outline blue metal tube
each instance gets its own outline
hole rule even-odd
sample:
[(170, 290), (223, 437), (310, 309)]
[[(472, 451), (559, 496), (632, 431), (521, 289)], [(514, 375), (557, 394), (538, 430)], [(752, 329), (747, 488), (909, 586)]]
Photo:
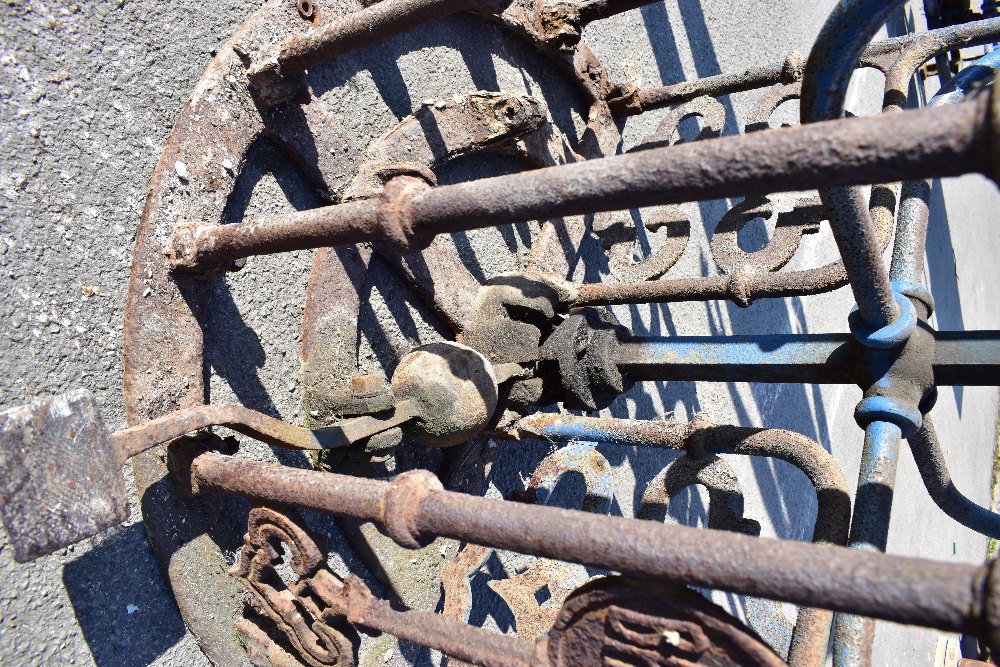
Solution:
[(944, 87), (933, 97), (928, 106), (934, 107), (957, 103), (964, 101), (968, 93), (983, 85), (988, 84), (994, 77), (1000, 66), (1000, 51), (991, 51), (963, 69), (960, 73), (955, 76), (949, 86)]
[(861, 463), (855, 509), (849, 542), (852, 548), (871, 551), (885, 551), (889, 516), (893, 496), (901, 429), (894, 424), (876, 420), (865, 429), (865, 440)]
[[(851, 76), (866, 46), (894, 12), (903, 4), (904, 0), (841, 0), (824, 25), (809, 55), (802, 82), (801, 118), (802, 124), (843, 117), (847, 89)], [(831, 215), (832, 228), (861, 316), (872, 329), (879, 329), (891, 323), (898, 315), (889, 279), (881, 258), (867, 203), (860, 189), (855, 187), (839, 187), (819, 191)]]
[[(990, 537), (1000, 538), (1000, 516), (973, 502), (954, 486), (931, 421), (926, 416), (919, 431), (907, 440), (926, 488), (933, 500), (946, 514), (964, 526)], [(903, 185), (890, 277), (894, 280), (903, 280), (918, 284), (921, 278), (928, 213), (930, 181), (909, 181)], [(938, 106), (963, 102), (968, 94), (976, 88), (991, 81), (1000, 67), (1000, 51), (992, 51), (964, 69), (933, 97), (928, 106)]]
[(790, 335), (736, 336), (726, 338), (700, 337), (633, 338), (622, 342), (615, 355), (615, 361), (623, 375), (633, 380), (682, 380), (725, 381), (856, 383), (856, 365), (859, 348), (850, 334)]
[[(864, 445), (848, 547), (862, 551), (884, 552), (886, 548), (901, 434), (900, 428), (894, 424), (876, 421), (866, 427)], [(838, 614), (836, 619), (833, 663), (835, 667), (856, 667), (870, 664), (875, 623), (874, 619), (846, 614)]]
[[(929, 211), (930, 181), (906, 181), (901, 187), (901, 199), (897, 221), (892, 260), (889, 277), (894, 281), (899, 280), (920, 284), (925, 250), (925, 240)], [(1000, 50), (989, 53), (964, 69), (952, 79), (950, 85), (943, 88), (931, 99), (928, 106), (935, 107), (963, 102), (970, 92), (992, 80), (1000, 66)]]
[[(780, 335), (715, 337), (629, 337), (620, 341), (612, 357), (622, 375), (632, 381), (737, 381), (779, 383), (856, 384), (859, 379), (859, 363), (862, 347), (850, 334), (778, 334)], [(994, 386), (1000, 373), (1000, 331), (979, 331), (975, 332), (936, 332), (933, 364), (935, 385)]]

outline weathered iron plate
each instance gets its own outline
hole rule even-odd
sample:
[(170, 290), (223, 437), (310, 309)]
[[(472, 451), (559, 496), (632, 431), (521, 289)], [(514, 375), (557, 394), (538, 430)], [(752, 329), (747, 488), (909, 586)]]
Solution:
[(92, 536), (128, 519), (129, 509), (120, 465), (94, 396), (87, 390), (79, 389), (56, 397), (39, 399), (28, 405), (0, 413), (0, 491), (0, 512), (14, 548), (14, 558), (20, 562), (25, 562)]

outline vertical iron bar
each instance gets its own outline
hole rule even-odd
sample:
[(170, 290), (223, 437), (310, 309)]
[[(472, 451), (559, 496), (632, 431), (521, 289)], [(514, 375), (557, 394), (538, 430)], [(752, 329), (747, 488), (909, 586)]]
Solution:
[(905, 181), (901, 186), (900, 197), (901, 201), (898, 213), (890, 272), (890, 280), (903, 280), (915, 284), (920, 284), (922, 274), (929, 210), (930, 184), (927, 180)]
[[(904, 0), (842, 0), (828, 18), (810, 54), (803, 79), (801, 113), (803, 123), (842, 117), (850, 79), (864, 48)], [(831, 225), (855, 298), (860, 316), (873, 330), (883, 328), (895, 321), (898, 315), (893, 291), (879, 251), (867, 204), (858, 187), (837, 187), (819, 191), (831, 215)], [(861, 550), (885, 550), (901, 430), (897, 425), (876, 421), (867, 425), (849, 546)], [(874, 629), (874, 620), (851, 615), (838, 615), (835, 632), (834, 663), (836, 667), (852, 667), (870, 663)]]
[[(884, 552), (886, 548), (901, 434), (900, 428), (894, 424), (877, 421), (867, 426), (848, 547), (863, 551)], [(847, 614), (838, 614), (835, 625), (834, 667), (853, 667), (870, 664), (875, 625), (875, 619)]]
[[(928, 220), (931, 182), (922, 180), (905, 182), (902, 186), (890, 275), (890, 280), (904, 280), (914, 284), (921, 283)], [(936, 107), (964, 102), (969, 92), (993, 79), (1000, 68), (1000, 51), (992, 51), (968, 66), (947, 85), (942, 80), (942, 87), (929, 102), (928, 107)]]
[[(851, 77), (866, 46), (891, 15), (902, 4), (902, 0), (842, 0), (827, 19), (810, 53), (803, 78), (801, 104), (801, 121), (807, 123), (843, 117), (846, 94)], [(865, 197), (857, 187), (837, 187), (820, 190), (821, 197), (832, 215), (831, 226), (862, 318), (874, 329), (884, 327), (896, 318), (896, 305), (886, 270), (883, 266)]]

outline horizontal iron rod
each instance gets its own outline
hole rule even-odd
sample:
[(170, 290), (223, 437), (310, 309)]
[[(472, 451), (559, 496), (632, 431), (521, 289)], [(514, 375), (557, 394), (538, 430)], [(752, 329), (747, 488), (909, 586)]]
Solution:
[[(716, 75), (652, 88), (634, 89), (626, 95), (608, 102), (616, 115), (632, 115), (663, 107), (682, 103), (705, 95), (714, 97), (751, 90), (781, 83), (792, 83), (801, 80), (804, 57), (793, 52), (782, 61), (752, 67), (738, 73)], [(982, 45), (996, 40), (1000, 32), (1000, 18), (992, 18), (874, 42), (864, 51), (863, 60), (900, 52), (919, 41), (933, 40), (955, 48)]]
[(396, 542), (413, 547), (440, 536), (541, 557), (570, 561), (621, 572), (631, 576), (672, 581), (946, 630), (968, 632), (989, 640), (995, 627), (993, 563), (979, 566), (852, 551), (840, 547), (752, 537), (732, 533), (481, 498), (442, 490), (435, 477), (425, 471), (404, 472), (391, 483), (232, 458), (207, 452), (194, 459), (191, 473), (198, 487), (228, 491), (248, 497), (382, 523)]
[[(858, 384), (858, 371), (862, 347), (851, 334), (787, 334), (781, 335), (715, 337), (629, 337), (621, 340), (613, 357), (622, 373), (631, 380), (736, 381), (782, 383)], [(935, 350), (933, 364), (935, 385), (995, 386), (1000, 378), (1000, 331), (975, 331), (971, 332), (935, 332)]]
[(263, 53), (249, 72), (250, 80), (257, 85), (311, 68), (330, 59), (411, 29), (456, 13), (482, 7), (485, 3), (478, 0), (382, 0), (312, 31), (285, 39)]
[(358, 577), (352, 576), (345, 581), (338, 599), (327, 600), (328, 604), (346, 617), (351, 624), (390, 634), (396, 637), (438, 650), (454, 660), (490, 667), (531, 667), (538, 664), (532, 660), (535, 648), (532, 637), (507, 636), (449, 618), (442, 614), (417, 610), (397, 610), (387, 601), (376, 598)]
[[(509, 6), (510, 0), (382, 0), (306, 33), (289, 37), (266, 49), (256, 58), (248, 73), (254, 85), (266, 85), (288, 75), (299, 73), (335, 57), (383, 40), (408, 30), (460, 12), (471, 11), (498, 16)], [(579, 4), (579, 21), (586, 23), (646, 5), (654, 0), (591, 0)], [(554, 2), (540, 4), (536, 10), (540, 21), (560, 15), (571, 17), (571, 5)]]
[(572, 297), (572, 305), (579, 307), (588, 306), (645, 303), (666, 303), (717, 300), (727, 299), (744, 307), (760, 299), (799, 296), (829, 292), (848, 283), (841, 265), (832, 270), (826, 267), (821, 270), (765, 273), (738, 277), (735, 281), (730, 275), (672, 278), (626, 283), (586, 283), (575, 286), (575, 292)]
[(789, 84), (801, 80), (804, 63), (804, 57), (797, 52), (790, 52), (784, 61), (751, 67), (741, 72), (722, 74), (651, 88), (634, 88), (629, 90), (627, 94), (609, 101), (609, 106), (615, 115), (636, 115), (652, 110), (689, 101), (702, 96), (714, 97), (752, 90), (781, 83)]
[(977, 171), (995, 177), (992, 119), (995, 115), (992, 93), (964, 104), (941, 108), (910, 111), (884, 116), (839, 120), (718, 138), (434, 188), (391, 201), (375, 198), (290, 214), (247, 224), (180, 226), (168, 251), (175, 266), (197, 270), (225, 260), (291, 250), (399, 238), (402, 233), (421, 237), (533, 220), (655, 205), (809, 189), (821, 186), (860, 184), (954, 176)]
[(864, 51), (863, 58), (870, 58), (902, 51), (917, 42), (932, 40), (946, 44), (952, 48), (971, 47), (991, 43), (1000, 32), (1000, 18), (987, 18), (976, 21), (930, 30), (926, 32), (912, 33), (871, 43)]

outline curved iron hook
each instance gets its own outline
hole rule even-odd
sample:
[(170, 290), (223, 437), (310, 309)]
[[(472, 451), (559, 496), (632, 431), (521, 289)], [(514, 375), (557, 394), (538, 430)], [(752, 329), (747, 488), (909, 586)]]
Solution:
[(925, 416), (922, 426), (918, 432), (907, 440), (909, 444), (919, 472), (930, 497), (943, 512), (962, 525), (976, 532), (992, 538), (1000, 538), (1000, 515), (979, 505), (960, 492), (954, 485), (938, 438), (930, 418)]

